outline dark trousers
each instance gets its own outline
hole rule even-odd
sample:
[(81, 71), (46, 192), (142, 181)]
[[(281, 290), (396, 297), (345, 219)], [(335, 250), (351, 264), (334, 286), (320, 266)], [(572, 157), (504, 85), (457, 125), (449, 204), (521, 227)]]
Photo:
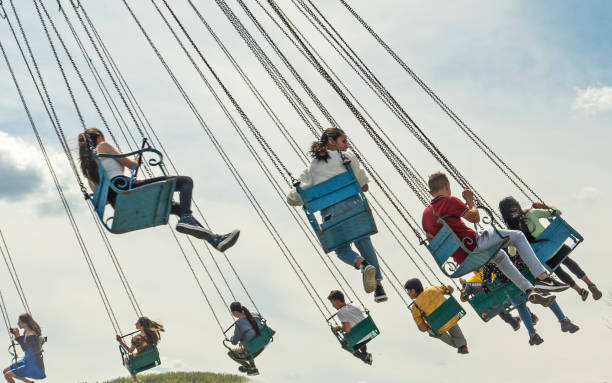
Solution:
[(562, 282), (570, 286), (573, 287), (577, 284), (572, 277), (564, 270), (561, 268), (560, 263), (567, 267), (576, 277), (582, 279), (585, 275), (585, 273), (575, 261), (566, 256), (571, 252), (571, 248), (567, 245), (563, 245), (559, 251), (551, 258), (546, 262), (549, 267), (553, 268), (558, 265), (560, 266), (555, 270), (555, 274), (560, 278)]
[(364, 342), (358, 343), (353, 347), (354, 353), (353, 351), (354, 356), (355, 356), (363, 361), (367, 358), (368, 354), (367, 349), (367, 344), (366, 346), (367, 341), (362, 341)]
[[(156, 177), (143, 180), (134, 180), (132, 184), (132, 188), (135, 188), (156, 182), (176, 178), (175, 192), (179, 192), (179, 205), (173, 204), (170, 213), (171, 214), (179, 216), (192, 213), (191, 208), (193, 181), (189, 176), (163, 176), (159, 177)], [(114, 207), (116, 200), (116, 194), (113, 190), (109, 190), (107, 201)], [(129, 180), (126, 176), (120, 176), (127, 180), (126, 185)], [(111, 182), (117, 178), (116, 176)]]

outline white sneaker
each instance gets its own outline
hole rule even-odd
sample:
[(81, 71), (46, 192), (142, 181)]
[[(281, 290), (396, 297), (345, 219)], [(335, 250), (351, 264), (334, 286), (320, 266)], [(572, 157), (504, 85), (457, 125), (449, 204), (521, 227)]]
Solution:
[(363, 266), (362, 264), (361, 268), (363, 280), (364, 289), (366, 293), (374, 292), (377, 286), (376, 275), (376, 268), (371, 265)]

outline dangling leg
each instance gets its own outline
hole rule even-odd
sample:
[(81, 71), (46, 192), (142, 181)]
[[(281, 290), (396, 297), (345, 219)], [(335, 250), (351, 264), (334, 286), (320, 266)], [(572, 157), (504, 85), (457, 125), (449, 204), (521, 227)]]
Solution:
[[(603, 294), (589, 278), (586, 274), (575, 261), (568, 257), (562, 262), (572, 273), (576, 275), (576, 277), (584, 281), (593, 295), (593, 299), (597, 300), (601, 298)], [(583, 300), (587, 299), (585, 297)]]
[(369, 293), (375, 290), (377, 284), (376, 281), (376, 277), (377, 269), (351, 248), (350, 243), (337, 248), (335, 251), (339, 259), (345, 263), (353, 266), (362, 271), (363, 284), (365, 291)]
[(376, 284), (374, 296), (374, 300), (378, 303), (383, 302), (388, 300), (387, 296), (382, 285), (382, 279), (383, 279), (377, 255), (372, 243), (371, 239), (369, 236), (356, 241), (355, 240), (355, 245), (361, 255), (371, 266), (375, 267), (376, 271)]
[(518, 297), (511, 300), (512, 303), (516, 308), (522, 321), (524, 323), (529, 335), (529, 345), (538, 345), (542, 343), (543, 339), (537, 333), (535, 329), (534, 324), (531, 313), (527, 305), (526, 301), (526, 297), (524, 295)]
[(561, 331), (566, 332), (574, 333), (579, 330), (579, 326), (572, 323), (570, 319), (566, 317), (557, 302), (555, 302), (549, 307), (553, 312), (559, 321), (561, 325)]
[(139, 381), (136, 374), (132, 374), (131, 376), (134, 383), (139, 383)]
[(4, 369), (3, 372), (5, 378), (8, 383), (15, 383), (14, 379), (13, 379), (15, 376), (16, 375), (12, 372), (10, 367), (8, 367)]
[(512, 327), (514, 331), (518, 331), (520, 327), (520, 323), (521, 321), (520, 317), (514, 317), (510, 314), (504, 311), (502, 311), (499, 315), (499, 316), (504, 322), (508, 323)]

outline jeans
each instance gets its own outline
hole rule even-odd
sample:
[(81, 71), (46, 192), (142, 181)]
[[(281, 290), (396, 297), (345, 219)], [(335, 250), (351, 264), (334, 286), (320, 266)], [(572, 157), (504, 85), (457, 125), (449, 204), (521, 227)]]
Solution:
[(457, 348), (467, 345), (467, 342), (458, 324), (452, 327), (446, 332), (437, 336), (431, 329), (427, 330), (428, 334), (432, 337), (438, 338), (444, 342), (452, 347)]
[[(170, 214), (180, 216), (192, 213), (191, 208), (193, 181), (189, 176), (162, 176), (141, 180), (134, 180), (132, 183), (132, 188), (135, 188), (160, 181), (164, 181), (172, 178), (176, 179), (175, 192), (179, 192), (179, 204), (177, 205), (173, 204)], [(113, 190), (109, 190), (107, 201), (114, 207), (116, 199), (116, 194)], [(127, 180), (129, 182), (128, 178), (124, 176), (120, 176)]]
[[(513, 230), (498, 229), (499, 234), (505, 237), (509, 237), (509, 244), (517, 248), (518, 254), (529, 269), (532, 274), (536, 277), (546, 272), (524, 235), (521, 231)], [(534, 286), (518, 271), (504, 250), (500, 250), (491, 260), (501, 271), (504, 275), (523, 291), (526, 291)], [(484, 250), (493, 246), (499, 243), (501, 239), (493, 229), (478, 233), (476, 250)]]
[[(530, 335), (536, 333), (530, 311), (526, 304), (527, 298), (524, 294), (511, 300), (512, 304), (516, 306), (518, 312), (521, 319), (524, 323)], [(551, 304), (550, 308), (559, 321), (564, 320), (566, 317), (562, 311), (558, 303), (555, 301)]]
[[(369, 236), (353, 242), (359, 253), (358, 253), (352, 249), (350, 244), (348, 244), (338, 247), (335, 251), (339, 259), (345, 263), (354, 266), (357, 259), (362, 258), (370, 265), (376, 268), (376, 280), (380, 281), (383, 279), (376, 253), (371, 240)], [(359, 196), (354, 196), (321, 210), (321, 215), (325, 221), (342, 214), (352, 209), (359, 202), (360, 198)]]
[[(559, 265), (555, 271), (555, 273), (561, 280), (563, 282), (571, 287), (575, 287), (576, 283), (570, 275), (565, 271), (561, 267), (560, 262), (570, 270), (577, 278), (582, 279), (586, 274), (575, 261), (566, 256), (572, 250), (568, 245), (563, 245), (559, 251), (551, 258), (546, 262), (549, 267), (553, 268), (558, 265)], [(562, 261), (563, 257), (565, 259)]]

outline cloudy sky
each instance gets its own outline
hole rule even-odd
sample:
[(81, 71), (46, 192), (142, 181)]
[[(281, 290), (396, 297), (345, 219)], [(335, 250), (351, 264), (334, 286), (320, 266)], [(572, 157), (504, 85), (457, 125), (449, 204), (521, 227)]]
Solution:
[[(549, 203), (557, 206), (586, 239), (573, 256), (603, 291), (612, 288), (606, 270), (611, 266), (606, 245), (607, 224), (612, 208), (605, 195), (610, 186), (611, 163), (608, 157), (612, 116), (612, 86), (611, 5), (605, 1), (495, 1), (440, 2), (383, 0), (350, 2), (399, 55), (503, 158)], [(258, 306), (279, 335), (258, 361), (261, 382), (463, 382), (494, 375), (501, 382), (532, 380), (560, 382), (610, 382), (609, 353), (612, 331), (607, 326), (612, 310), (603, 300), (581, 302), (573, 290), (560, 295), (558, 300), (566, 315), (582, 328), (576, 335), (564, 334), (549, 309), (534, 308), (540, 319), (537, 328), (545, 343), (531, 348), (524, 327), (515, 333), (499, 319), (483, 324), (471, 310), (460, 323), (469, 342), (470, 355), (461, 356), (444, 344), (418, 332), (406, 307), (387, 281), (389, 301), (380, 305), (361, 292), (359, 274), (330, 256), (358, 292), (382, 331), (369, 347), (375, 358), (371, 368), (342, 351), (281, 253), (122, 3), (82, 1), (176, 166), (195, 180), (194, 196), (212, 227), (220, 232), (239, 227), (242, 232), (238, 245), (227, 253)], [(0, 222), (33, 312), (50, 339), (44, 355), (50, 382), (94, 382), (125, 375), (110, 325), (4, 61), (0, 78)], [(163, 363), (156, 371), (193, 370), (236, 372), (236, 365), (225, 356), (221, 332), (168, 228), (162, 227), (111, 237), (111, 242), (144, 312), (167, 327), (160, 347)], [(130, 1), (130, 5), (267, 214), (322, 296), (337, 286), (214, 99), (149, 1)], [(325, 14), (413, 118), (492, 204), (508, 194), (527, 202), (466, 139), (393, 59), (372, 39), (338, 1), (317, 2)], [(123, 330), (130, 332), (136, 319), (6, 23), (0, 19), (1, 42), (5, 47), (54, 167)], [(386, 161), (339, 98), (286, 39), (256, 3), (248, 0), (247, 4), (298, 71), (416, 217), (423, 207)], [(289, 169), (296, 173), (302, 170), (301, 162), (185, 1), (173, 1), (173, 8), (205, 56), (259, 130)], [(423, 175), (440, 167), (307, 22), (291, 1), (277, 2)], [(303, 150), (313, 137), (214, 1), (197, 3), (199, 9)], [(80, 125), (32, 2), (15, 1), (74, 155)], [(129, 148), (54, 1), (44, 1), (121, 147)], [(400, 280), (422, 275), (379, 221), (380, 232), (373, 242)], [(180, 241), (224, 327), (232, 320), (190, 244), (181, 236)], [(104, 127), (68, 60), (61, 58), (88, 126)], [(237, 4), (230, 5), (304, 100), (305, 94)], [(22, 311), (6, 270), (1, 270), (0, 286), (13, 319)], [(198, 243), (196, 247), (226, 302), (233, 300), (206, 248)], [(213, 252), (237, 300), (249, 302), (223, 258)], [(82, 39), (87, 39), (68, 1), (61, 1)], [(249, 130), (224, 96), (220, 96), (242, 129)], [(132, 134), (140, 141), (127, 111), (121, 112)], [(306, 102), (321, 123), (325, 121), (312, 102)], [(415, 247), (419, 245), (407, 227), (401, 226)], [(4, 2), (11, 21), (16, 23), (8, 0)], [(371, 193), (384, 198), (376, 187)]]

